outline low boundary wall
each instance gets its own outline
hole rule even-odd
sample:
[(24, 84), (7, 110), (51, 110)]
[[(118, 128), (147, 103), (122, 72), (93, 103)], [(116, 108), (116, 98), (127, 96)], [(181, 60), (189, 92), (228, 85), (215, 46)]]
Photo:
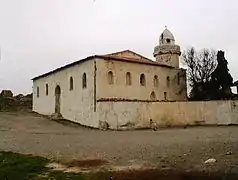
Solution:
[(150, 120), (158, 126), (174, 126), (197, 125), (223, 125), (238, 124), (238, 101), (228, 100), (230, 101), (206, 101), (164, 102), (145, 102), (107, 101), (97, 102), (97, 113), (98, 120), (102, 121), (106, 121), (111, 129), (119, 129), (130, 125), (136, 128), (149, 128), (151, 123)]

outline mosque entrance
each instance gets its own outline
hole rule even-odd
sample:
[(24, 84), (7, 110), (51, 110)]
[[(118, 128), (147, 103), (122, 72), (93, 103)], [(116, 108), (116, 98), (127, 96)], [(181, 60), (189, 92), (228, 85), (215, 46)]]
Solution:
[(61, 108), (60, 104), (61, 94), (61, 89), (59, 85), (57, 85), (55, 89), (55, 114), (60, 115), (61, 113), (60, 114), (61, 109), (60, 106)]

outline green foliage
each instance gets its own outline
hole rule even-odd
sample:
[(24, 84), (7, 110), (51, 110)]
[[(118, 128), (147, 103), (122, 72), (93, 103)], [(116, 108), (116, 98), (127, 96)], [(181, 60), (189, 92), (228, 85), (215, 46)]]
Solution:
[(0, 155), (0, 179), (3, 180), (27, 180), (31, 179), (36, 175), (40, 173), (45, 169), (45, 165), (47, 164), (48, 160), (44, 158), (40, 157), (36, 157), (24, 155), (20, 155), (15, 153), (9, 152), (1, 152)]
[(229, 72), (228, 63), (224, 56), (224, 52), (222, 51), (215, 52), (214, 50), (204, 49), (200, 51), (196, 51), (193, 47), (185, 51), (182, 56), (183, 62), (187, 68), (187, 74), (188, 82), (191, 88), (191, 91), (189, 95), (190, 100), (210, 100), (229, 99), (235, 96), (231, 92), (231, 88), (230, 88), (233, 84), (233, 79)]
[(33, 156), (17, 154), (18, 153), (6, 152), (0, 152), (0, 180), (85, 180), (85, 179), (82, 175), (74, 173), (67, 173), (59, 171), (52, 171), (48, 168), (44, 167), (50, 162), (49, 160), (42, 157)]
[(229, 96), (231, 93), (230, 85), (231, 87), (233, 84), (233, 79), (229, 72), (228, 65), (228, 63), (224, 56), (224, 52), (222, 51), (218, 51), (217, 56), (217, 61), (218, 63), (216, 68), (212, 74), (212, 80), (214, 85), (217, 89), (221, 91), (222, 96)]

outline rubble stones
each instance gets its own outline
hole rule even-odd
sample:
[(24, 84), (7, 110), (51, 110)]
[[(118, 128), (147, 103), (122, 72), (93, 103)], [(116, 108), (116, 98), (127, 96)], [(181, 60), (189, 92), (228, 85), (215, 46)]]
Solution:
[(9, 90), (3, 90), (0, 94), (0, 111), (18, 111), (27, 110), (31, 110), (32, 106), (32, 94), (29, 94), (25, 96), (21, 94), (17, 95), (18, 96), (13, 96), (13, 93)]

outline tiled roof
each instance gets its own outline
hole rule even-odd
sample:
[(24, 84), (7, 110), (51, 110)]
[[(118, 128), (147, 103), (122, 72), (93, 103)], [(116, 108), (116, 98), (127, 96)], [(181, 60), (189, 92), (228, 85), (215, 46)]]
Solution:
[[(129, 50), (122, 50), (124, 51), (113, 52), (115, 53), (106, 54), (106, 56), (115, 56), (120, 53), (124, 53), (128, 52), (137, 56), (141, 58), (139, 59), (149, 60), (147, 61), (152, 61), (152, 60), (137, 53), (133, 51)], [(135, 58), (138, 59), (140, 58)]]
[(154, 61), (146, 59), (142, 59), (132, 58), (126, 57), (114, 56), (104, 55), (100, 55), (101, 58), (108, 60), (115, 60), (127, 62), (137, 63), (144, 64), (159, 66), (171, 68), (174, 68), (168, 65), (164, 64)]
[(142, 57), (141, 59), (137, 58), (126, 57), (120, 56), (114, 56), (115, 53), (111, 53), (113, 54), (102, 55), (98, 55), (90, 56), (84, 59), (79, 60), (61, 67), (58, 68), (36, 77), (32, 78), (32, 80), (34, 80), (47, 76), (51, 74), (59, 71), (66, 68), (73, 66), (82, 62), (96, 58), (108, 60), (122, 61), (125, 62), (135, 63), (151, 65), (156, 66), (164, 67), (169, 68), (174, 68), (168, 65), (164, 64), (154, 61), (153, 61), (138, 54), (136, 54)]

